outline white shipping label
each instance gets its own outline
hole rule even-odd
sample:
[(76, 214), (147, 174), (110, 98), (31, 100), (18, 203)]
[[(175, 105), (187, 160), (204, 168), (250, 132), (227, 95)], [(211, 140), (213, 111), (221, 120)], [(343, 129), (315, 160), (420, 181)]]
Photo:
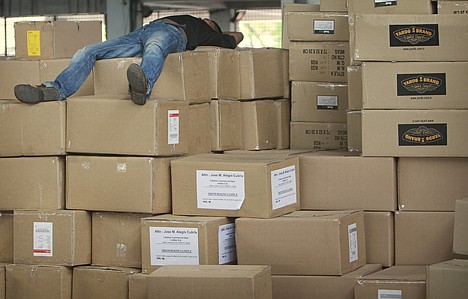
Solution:
[(49, 222), (33, 222), (33, 256), (52, 257), (53, 255), (53, 223)]
[(168, 113), (168, 144), (179, 144), (179, 140), (180, 132), (179, 134), (180, 126), (180, 114), (179, 110), (169, 110)]
[(235, 223), (230, 223), (232, 224), (221, 225), (218, 230), (219, 262), (220, 265), (229, 263), (237, 259), (236, 251), (235, 236)]
[(314, 20), (314, 33), (323, 34), (333, 34), (334, 32), (334, 28), (335, 22), (332, 20)]
[(319, 95), (316, 100), (317, 102), (317, 109), (324, 109), (337, 110), (338, 108), (338, 96), (329, 96)]
[(197, 207), (201, 209), (239, 210), (241, 208), (245, 198), (245, 175), (243, 171), (220, 171), (196, 170), (197, 188)]
[(393, 6), (397, 5), (397, 0), (374, 0), (375, 6), (376, 7), (378, 7)]
[(358, 260), (358, 242), (357, 229), (357, 225), (358, 224), (355, 223), (348, 225), (348, 230), (349, 250), (349, 262), (354, 262), (354, 261)]
[(294, 165), (279, 169), (271, 172), (271, 182), (272, 202), (272, 206), (273, 210), (274, 210), (293, 204), (297, 203), (296, 177), (296, 169)]
[(400, 290), (383, 290), (379, 289), (378, 292), (378, 299), (402, 299), (402, 291)]
[(150, 251), (151, 265), (157, 266), (172, 265), (199, 265), (198, 236), (198, 228), (162, 227), (149, 227), (150, 239)]

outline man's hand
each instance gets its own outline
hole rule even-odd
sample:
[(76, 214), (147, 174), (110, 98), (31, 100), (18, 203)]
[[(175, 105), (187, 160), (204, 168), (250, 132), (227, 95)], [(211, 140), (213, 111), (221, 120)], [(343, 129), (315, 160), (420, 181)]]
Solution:
[(234, 37), (237, 45), (242, 41), (244, 37), (242, 33), (240, 32), (224, 32), (222, 33), (230, 35)]

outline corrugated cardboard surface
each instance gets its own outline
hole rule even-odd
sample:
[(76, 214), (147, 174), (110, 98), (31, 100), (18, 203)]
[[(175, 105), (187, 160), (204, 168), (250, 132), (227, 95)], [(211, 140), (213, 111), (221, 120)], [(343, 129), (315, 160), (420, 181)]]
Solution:
[[(348, 0), (347, 3), (348, 10), (350, 14), (431, 14), (434, 12), (433, 7), (431, 0), (422, 0), (402, 1), (377, 1), (355, 0)], [(381, 2), (379, 6), (377, 2)]]
[[(276, 218), (270, 219), (236, 218), (236, 239), (238, 264), (262, 265), (272, 265), (272, 273), (280, 275), (341, 275), (353, 271), (366, 264), (366, 248), (364, 226), (364, 216), (362, 212), (354, 211), (299, 211)], [(349, 228), (355, 226), (357, 235), (349, 235)], [(350, 249), (350, 241), (353, 245)]]
[(346, 13), (334, 12), (289, 12), (285, 14), (288, 24), (288, 39), (291, 41), (349, 41), (349, 33), (348, 16)]
[(432, 265), (427, 268), (427, 299), (446, 298), (461, 299), (466, 298), (466, 294), (468, 293), (468, 286), (466, 282), (468, 281), (468, 260), (463, 260), (455, 259)]
[(364, 216), (366, 232), (366, 255), (368, 263), (378, 263), (385, 267), (389, 267), (395, 265), (395, 253), (394, 212), (371, 212), (365, 211)]
[(336, 12), (337, 11), (343, 12), (347, 12), (348, 10), (347, 0), (321, 0), (320, 3), (320, 11)]
[(422, 266), (394, 266), (391, 267), (356, 280), (355, 289), (355, 299), (362, 299), (389, 298), (387, 297), (393, 295), (398, 298), (426, 299), (426, 267)]
[(382, 266), (378, 264), (368, 264), (354, 271), (341, 276), (297, 276), (289, 275), (285, 276), (281, 275), (272, 275), (272, 281), (273, 293), (275, 299), (288, 299), (292, 298), (297, 299), (308, 299), (312, 298), (329, 299), (354, 299), (354, 285), (356, 279), (375, 272), (381, 270)]
[(459, 254), (468, 255), (468, 236), (467, 232), (468, 230), (468, 198), (464, 198), (466, 199), (461, 199), (456, 201), (455, 212), (454, 229), (454, 233), (453, 252)]
[(397, 183), (396, 162), (394, 158), (388, 157), (383, 158), (362, 157), (344, 152), (319, 151), (319, 152), (300, 155), (300, 167), (301, 209), (318, 210), (337, 210), (356, 209), (380, 211), (395, 211), (397, 207)]
[(57, 157), (22, 157), (20, 158), (6, 158), (0, 159), (0, 193), (2, 196), (0, 203), (0, 209), (5, 211), (19, 209), (60, 209), (64, 208), (65, 194), (64, 178), (65, 172), (65, 164), (63, 158)]
[(256, 150), (275, 149), (277, 145), (277, 137), (276, 130), (278, 123), (275, 106), (273, 100), (258, 100), (254, 101), (241, 102), (242, 125), (241, 123), (242, 131), (242, 148), (248, 150)]
[(188, 153), (188, 142), (189, 118), (188, 103), (181, 101), (162, 100), (150, 101), (142, 106), (135, 105), (128, 96), (108, 95), (75, 98), (67, 103), (67, 152), (83, 153), (146, 156), (171, 156), (184, 154)]
[(290, 131), (289, 126), (290, 128), (291, 114), (291, 103), (289, 99), (281, 99), (279, 100), (275, 100), (274, 103), (276, 111), (277, 125), (274, 132), (277, 132), (277, 144), (276, 149), (280, 150), (285, 149), (290, 149)]
[(7, 264), (0, 264), (0, 299), (5, 299), (6, 291), (6, 285), (5, 287), (6, 281), (6, 268)]
[(0, 236), (2, 236), (0, 239), (0, 263), (13, 263), (13, 213), (0, 212)]
[(214, 298), (237, 299), (272, 299), (271, 271), (269, 266), (242, 266), (232, 265), (230, 266), (166, 266), (161, 268), (149, 275), (148, 280), (148, 298), (182, 299), (197, 298)]
[(395, 265), (428, 265), (454, 258), (452, 251), (453, 246), (454, 212), (398, 212), (395, 213)]
[[(171, 162), (173, 205), (173, 213), (179, 215), (193, 215), (239, 217), (248, 217), (269, 218), (279, 216), (297, 210), (299, 206), (299, 162), (297, 157), (274, 157), (266, 155), (234, 155), (207, 154), (203, 155), (190, 156)], [(224, 178), (234, 194), (225, 196), (210, 195), (207, 203), (203, 192), (211, 188), (221, 188), (209, 193), (224, 192), (228, 189), (222, 187)], [(210, 177), (211, 182), (206, 186), (201, 177), (208, 173), (222, 175), (218, 183), (216, 177)], [(278, 174), (279, 178), (284, 178), (283, 185), (279, 186), (274, 178), (274, 174)], [(226, 175), (230, 176), (234, 175), (239, 180), (227, 179)], [(277, 194), (281, 190), (286, 193)], [(197, 192), (203, 193), (199, 197)], [(281, 189), (288, 186), (287, 190)]]
[(362, 124), (361, 122), (362, 118), (360, 109), (353, 111), (347, 111), (347, 144), (348, 142), (347, 150), (350, 152), (357, 153), (361, 152), (362, 146)]
[(309, 4), (287, 3), (283, 3), (282, 6), (282, 48), (284, 49), (288, 49), (289, 47), (287, 20), (287, 13), (290, 12), (294, 11), (298, 12), (313, 11), (319, 11), (320, 9), (320, 5), (318, 4)]
[(329, 123), (307, 122), (291, 122), (291, 149), (300, 149), (323, 150), (332, 150), (336, 149), (345, 150), (347, 149), (347, 123)]
[(6, 291), (6, 298), (28, 298), (47, 299), (52, 298), (63, 299), (67, 299), (71, 298), (72, 292), (72, 269), (67, 267), (60, 266), (30, 265), (24, 265), (14, 264), (6, 266), (6, 276), (7, 280)]
[(195, 104), (189, 105), (189, 131), (188, 154), (191, 155), (205, 153), (209, 153), (211, 150), (211, 126), (212, 128), (211, 121), (212, 121), (211, 116), (210, 103), (202, 103), (200, 104)]
[(283, 90), (284, 94), (283, 97), (287, 99), (291, 98), (290, 97), (290, 93), (289, 74), (289, 50), (283, 49), (281, 50), (282, 58), (282, 65), (283, 75), (282, 73), (283, 81)]
[(463, 15), (467, 15), (468, 13), (468, 2), (464, 1), (437, 1), (437, 13), (440, 14), (450, 14)]
[(129, 277), (129, 288), (128, 299), (148, 299), (147, 283), (147, 279), (148, 275), (146, 274), (141, 273), (137, 273), (132, 275)]
[(241, 101), (212, 100), (210, 104), (211, 114), (211, 124), (212, 144), (211, 149), (215, 151), (234, 150), (242, 148), (242, 114)]
[(468, 196), (468, 186), (466, 183), (468, 180), (468, 158), (398, 158), (398, 178), (399, 210), (408, 211), (455, 211), (455, 201)]
[[(40, 211), (15, 210), (14, 219), (14, 260), (15, 264), (27, 264), (31, 265), (36, 264), (71, 266), (89, 264), (91, 261), (91, 215), (85, 211), (58, 210)], [(52, 250), (50, 256), (45, 256), (39, 255), (35, 249), (41, 249), (36, 243), (36, 241), (42, 241), (40, 234), (40, 227), (36, 228), (34, 224), (41, 223), (52, 223), (50, 244), (44, 248)]]
[(94, 212), (92, 215), (92, 259), (91, 264), (99, 266), (109, 266), (122, 267), (141, 268), (141, 219), (150, 215), (148, 214), (118, 213), (104, 212)]
[(140, 213), (169, 213), (171, 209), (170, 174), (170, 163), (173, 158), (168, 158), (101, 156), (69, 156), (67, 158), (67, 208), (100, 211), (131, 212)]

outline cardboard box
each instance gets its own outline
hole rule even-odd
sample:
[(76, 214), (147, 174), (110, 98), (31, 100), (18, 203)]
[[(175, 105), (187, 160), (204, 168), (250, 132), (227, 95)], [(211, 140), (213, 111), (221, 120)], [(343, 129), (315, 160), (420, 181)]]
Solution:
[(6, 268), (7, 264), (0, 264), (0, 299), (5, 299), (6, 293), (6, 285), (5, 287), (6, 281), (6, 271), (5, 266)]
[(356, 279), (381, 270), (383, 266), (376, 264), (368, 264), (356, 270), (341, 276), (304, 276), (282, 275), (273, 275), (272, 280), (273, 294), (275, 299), (287, 299), (291, 298), (298, 299), (308, 299), (312, 298), (331, 299), (354, 299), (354, 285)]
[(74, 55), (76, 51), (87, 45), (97, 43), (102, 41), (102, 21), (34, 21), (32, 22), (17, 22), (14, 24), (15, 34), (15, 57), (19, 59), (32, 60), (63, 58), (70, 58)]
[(388, 15), (384, 16), (376, 14), (350, 14), (350, 34), (351, 56), (354, 61), (468, 61), (468, 55), (467, 49), (468, 41), (459, 37), (468, 35), (468, 18), (462, 15), (439, 15), (435, 14), (417, 15)]
[(0, 263), (13, 263), (13, 213), (8, 213), (0, 212), (0, 236), (2, 236), (0, 239)]
[(356, 145), (356, 149), (362, 152), (362, 156), (425, 157), (468, 157), (468, 141), (465, 137), (465, 129), (468, 125), (468, 110), (363, 110), (361, 114), (361, 121), (362, 127), (354, 126), (348, 129), (359, 131), (350, 135), (362, 133), (362, 145)]
[(385, 267), (389, 267), (395, 265), (395, 249), (394, 212), (371, 212), (365, 211), (364, 216), (366, 232), (366, 257), (368, 263), (378, 263)]
[(468, 198), (464, 198), (456, 201), (455, 211), (454, 228), (453, 252), (457, 254), (468, 255), (468, 237), (466, 233), (468, 228)]
[(320, 11), (335, 12), (346, 12), (348, 11), (348, 7), (347, 0), (321, 0), (320, 3)]
[(288, 39), (291, 41), (349, 41), (349, 31), (348, 16), (346, 13), (334, 12), (286, 12), (286, 17), (288, 24)]
[(98, 266), (109, 266), (118, 267), (141, 268), (141, 219), (150, 215), (148, 214), (118, 213), (106, 212), (94, 212), (92, 215), (92, 256), (91, 264)]
[(170, 156), (186, 154), (188, 150), (189, 111), (187, 102), (166, 100), (150, 101), (142, 106), (135, 105), (128, 96), (105, 95), (99, 96), (79, 97), (67, 103), (67, 152), (81, 153), (120, 154), (139, 156)]
[(212, 127), (211, 122), (211, 111), (209, 103), (203, 103), (199, 104), (195, 104), (189, 105), (189, 129), (188, 154), (191, 155), (206, 153), (211, 153), (211, 144), (212, 140), (211, 127)]
[(446, 298), (461, 299), (465, 298), (468, 291), (468, 286), (466, 282), (468, 281), (468, 260), (453, 259), (451, 260), (431, 265), (427, 269), (427, 299)]
[(171, 265), (216, 265), (231, 264), (236, 261), (235, 226), (232, 221), (224, 217), (197, 217), (177, 216), (169, 214), (152, 217), (143, 218), (141, 222), (142, 250), (142, 269), (143, 273), (149, 273), (157, 269), (162, 266)]
[(235, 265), (227, 266), (208, 266), (166, 266), (159, 269), (149, 275), (148, 280), (148, 298), (182, 299), (197, 298), (214, 298), (237, 299), (272, 299), (271, 271), (269, 266), (239, 266)]
[(276, 129), (278, 125), (278, 121), (275, 106), (273, 100), (258, 100), (254, 101), (241, 102), (242, 120), (242, 148), (248, 150), (256, 150), (275, 149), (277, 145), (277, 134)]
[(320, 10), (320, 5), (318, 4), (308, 4), (288, 3), (284, 3), (283, 1), (282, 6), (282, 48), (285, 49), (289, 49), (288, 30), (287, 13), (293, 11), (297, 12), (316, 11), (316, 12)]
[(327, 123), (305, 122), (291, 122), (291, 149), (332, 150), (336, 149), (345, 150), (347, 149), (347, 123)]
[(347, 83), (347, 68), (350, 64), (349, 43), (347, 42), (290, 42), (289, 80), (306, 81), (326, 82), (339, 83)]
[(431, 0), (419, 0), (405, 1), (389, 0), (391, 1), (383, 0), (368, 1), (366, 0), (347, 0), (348, 10), (350, 14), (430, 14), (434, 13), (434, 9)]
[(464, 1), (437, 1), (437, 13), (440, 14), (448, 14), (463, 15), (467, 15), (468, 13), (468, 2)]
[(454, 217), (454, 212), (398, 212), (395, 213), (395, 261), (396, 265), (429, 265), (453, 258), (452, 248), (453, 244)]
[(424, 299), (426, 298), (426, 267), (420, 266), (394, 266), (358, 279), (357, 278), (355, 285), (355, 299), (392, 298), (401, 298)]
[[(26, 265), (12, 264), (7, 266), (6, 267), (6, 298), (30, 298), (47, 299), (51, 298), (64, 299), (70, 299), (72, 295), (72, 269), (64, 266), (38, 265)], [(0, 293), (0, 299), (2, 296)]]
[(0, 159), (0, 192), (1, 196), (0, 205), (0, 210), (7, 211), (18, 209), (64, 209), (65, 193), (64, 187), (65, 164), (63, 158), (55, 157), (34, 157), (4, 158)]
[(309, 122), (342, 123), (346, 122), (346, 112), (348, 105), (348, 84), (314, 82), (296, 81), (292, 81), (292, 93), (291, 120), (299, 122)]
[(2, 141), (0, 144), (0, 157), (17, 156), (35, 156), (58, 155), (65, 155), (66, 102), (52, 102), (42, 103), (38, 105), (25, 105), (17, 101), (9, 100), (0, 100), (0, 138)]
[(283, 54), (281, 49), (269, 48), (245, 48), (240, 50), (240, 96), (241, 99), (281, 98), (284, 96), (283, 67)]
[(297, 210), (299, 206), (299, 162), (297, 157), (279, 157), (255, 155), (235, 155), (206, 154), (187, 157), (171, 162), (173, 206), (173, 214), (180, 215), (224, 216), (229, 217), (250, 217), (267, 218), (276, 217)]
[(468, 186), (466, 183), (468, 180), (468, 158), (416, 158), (400, 158), (398, 161), (398, 178), (399, 210), (404, 211), (455, 211), (455, 204), (456, 200), (468, 196)]
[(397, 181), (396, 162), (394, 158), (375, 157), (363, 157), (345, 152), (333, 151), (320, 151), (313, 153), (302, 154), (299, 158), (300, 164), (301, 209), (314, 210), (338, 210), (355, 209), (381, 211), (395, 211), (397, 207)]
[(290, 128), (291, 114), (291, 103), (289, 99), (281, 99), (276, 101), (275, 99), (274, 104), (276, 112), (277, 125), (275, 129), (277, 142), (276, 149), (282, 150), (283, 149), (289, 149), (290, 145), (290, 131), (289, 126)]
[[(18, 84), (39, 84), (45, 81), (53, 81), (68, 65), (71, 59), (55, 59), (51, 60), (29, 61), (16, 60), (12, 59), (5, 60), (0, 60), (0, 78), (3, 82), (0, 86), (0, 99), (16, 99), (14, 92), (14, 87)], [(93, 95), (94, 91), (93, 81), (94, 75), (92, 71), (83, 84), (74, 95), (70, 96), (70, 98), (78, 96)]]
[(353, 271), (366, 264), (366, 249), (363, 212), (359, 211), (297, 211), (280, 217), (271, 219), (236, 218), (236, 240), (238, 261), (238, 265), (272, 265), (272, 274), (279, 275), (342, 275)]
[(289, 50), (283, 49), (281, 50), (282, 58), (282, 65), (283, 75), (282, 73), (283, 81), (283, 89), (284, 93), (283, 96), (286, 100), (290, 98), (290, 93), (289, 74)]
[(242, 114), (241, 101), (212, 100), (210, 104), (211, 116), (211, 127), (212, 141), (211, 150), (216, 151), (233, 150), (242, 148)]
[(89, 264), (91, 260), (91, 215), (85, 211), (55, 210), (43, 210), (39, 211), (27, 210), (15, 210), (14, 217), (14, 262), (20, 264), (27, 264), (31, 265), (36, 264), (50, 265), (71, 266)]
[(139, 272), (139, 270), (130, 268), (102, 267), (83, 266), (81, 267), (77, 267), (73, 269), (73, 288), (72, 297), (76, 299), (103, 298), (128, 299), (129, 285), (128, 281), (132, 275)]
[(136, 273), (129, 277), (129, 288), (128, 299), (148, 299), (147, 280), (148, 274)]
[[(468, 109), (468, 100), (466, 96), (468, 89), (466, 83), (462, 78), (464, 73), (468, 73), (468, 62), (363, 62), (359, 70), (355, 72), (361, 82), (354, 86), (350, 83), (350, 93), (354, 95), (349, 97), (350, 101), (349, 105), (351, 110), (360, 109)], [(353, 76), (348, 73), (348, 78)]]
[(130, 212), (141, 213), (166, 213), (171, 211), (170, 168), (171, 158), (100, 156), (67, 156), (67, 190), (66, 205), (68, 209), (80, 209), (98, 211)]
[(347, 131), (347, 135), (348, 151), (355, 153), (360, 153), (362, 148), (362, 113), (361, 109), (356, 111), (347, 111), (347, 128), (349, 128)]

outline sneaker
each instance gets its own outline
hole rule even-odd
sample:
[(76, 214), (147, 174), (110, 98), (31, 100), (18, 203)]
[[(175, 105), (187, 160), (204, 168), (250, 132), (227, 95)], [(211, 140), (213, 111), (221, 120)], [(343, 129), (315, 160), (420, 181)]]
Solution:
[(24, 103), (31, 104), (35, 104), (46, 101), (56, 101), (60, 100), (60, 93), (56, 88), (52, 87), (47, 87), (43, 85), (39, 85), (35, 86), (26, 84), (19, 84), (14, 87), (14, 93), (16, 98), (20, 101)]
[(146, 92), (148, 86), (146, 76), (143, 71), (140, 65), (133, 63), (127, 68), (127, 77), (129, 84), (129, 92), (132, 100), (135, 104), (140, 105), (144, 105), (146, 102)]

